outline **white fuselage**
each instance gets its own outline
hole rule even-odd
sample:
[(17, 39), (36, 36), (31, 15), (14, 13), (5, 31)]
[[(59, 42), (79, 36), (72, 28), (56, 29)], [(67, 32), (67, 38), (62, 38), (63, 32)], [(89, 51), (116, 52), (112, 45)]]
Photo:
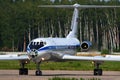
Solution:
[(80, 43), (78, 39), (77, 38), (77, 30), (78, 20), (78, 16), (79, 12), (77, 8), (79, 5), (80, 4), (76, 4), (75, 3), (74, 8), (75, 6), (72, 19), (71, 28), (71, 30), (67, 36), (65, 37), (67, 38), (38, 38), (31, 41), (27, 48), (27, 51), (30, 58), (34, 60), (32, 61), (39, 62), (40, 62), (41, 59), (48, 60), (52, 59), (52, 60), (56, 58), (57, 59), (59, 59), (65, 54), (73, 55), (77, 52), (75, 51), (77, 47), (80, 47)]
[[(39, 38), (32, 40), (29, 45), (28, 44), (27, 50), (29, 57), (35, 61), (43, 59), (48, 60), (58, 59), (64, 55), (64, 54), (75, 55), (76, 51), (76, 48), (79, 47), (80, 47), (80, 43), (78, 39), (74, 38)], [(42, 43), (42, 47), (41, 45)]]

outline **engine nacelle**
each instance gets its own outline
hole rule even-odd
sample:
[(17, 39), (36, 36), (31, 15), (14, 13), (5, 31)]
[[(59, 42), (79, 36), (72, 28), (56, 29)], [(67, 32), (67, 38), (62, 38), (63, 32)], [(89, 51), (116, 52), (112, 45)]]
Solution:
[(90, 47), (91, 45), (92, 47), (92, 43), (89, 41), (83, 41), (81, 44), (81, 50), (84, 51), (88, 51)]

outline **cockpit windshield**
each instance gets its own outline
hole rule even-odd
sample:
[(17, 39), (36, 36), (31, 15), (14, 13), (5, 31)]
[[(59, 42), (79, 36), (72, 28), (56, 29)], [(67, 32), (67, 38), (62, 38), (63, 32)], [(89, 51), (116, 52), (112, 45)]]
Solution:
[(31, 50), (32, 49), (38, 49), (44, 46), (44, 42), (40, 41), (42, 42), (31, 42), (29, 46)]

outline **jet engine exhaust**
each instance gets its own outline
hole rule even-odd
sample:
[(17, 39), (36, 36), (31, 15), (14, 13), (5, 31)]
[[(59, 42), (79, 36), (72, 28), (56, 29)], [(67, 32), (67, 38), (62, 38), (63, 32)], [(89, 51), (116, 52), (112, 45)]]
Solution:
[(90, 47), (92, 44), (91, 42), (87, 41), (83, 41), (81, 44), (81, 51), (88, 51)]

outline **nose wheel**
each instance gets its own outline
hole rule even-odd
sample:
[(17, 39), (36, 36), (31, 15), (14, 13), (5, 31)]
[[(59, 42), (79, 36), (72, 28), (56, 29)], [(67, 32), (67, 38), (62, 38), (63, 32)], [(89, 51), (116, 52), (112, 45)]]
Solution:
[(35, 73), (36, 75), (37, 76), (42, 76), (42, 71), (38, 70), (37, 69)]
[(35, 75), (38, 76), (42, 76), (42, 70), (41, 72), (40, 67), (41, 61), (37, 63), (36, 64), (36, 70)]

